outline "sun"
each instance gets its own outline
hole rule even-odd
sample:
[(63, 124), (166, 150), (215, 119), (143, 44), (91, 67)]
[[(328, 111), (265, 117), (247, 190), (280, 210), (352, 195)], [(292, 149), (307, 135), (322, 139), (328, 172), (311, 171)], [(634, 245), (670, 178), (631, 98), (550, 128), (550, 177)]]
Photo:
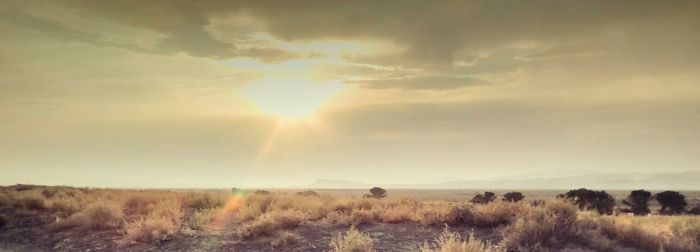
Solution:
[(319, 81), (298, 77), (266, 77), (250, 83), (243, 88), (241, 95), (252, 102), (261, 112), (279, 117), (286, 120), (296, 120), (310, 117), (332, 96), (338, 93), (342, 87), (340, 83), (329, 81)]

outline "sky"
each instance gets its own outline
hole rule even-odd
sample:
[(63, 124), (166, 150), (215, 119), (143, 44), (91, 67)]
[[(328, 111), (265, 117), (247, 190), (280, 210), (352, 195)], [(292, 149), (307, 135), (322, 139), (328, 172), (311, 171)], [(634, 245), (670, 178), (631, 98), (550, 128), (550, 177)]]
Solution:
[(573, 171), (665, 173), (700, 170), (700, 1), (302, 1), (84, 1), (80, 0), (24, 1), (1, 1), (0, 7), (0, 184), (24, 183), (114, 187), (277, 187), (308, 184), (318, 179), (339, 179), (378, 184), (438, 183), (443, 181), (479, 179), (531, 173), (554, 174)]

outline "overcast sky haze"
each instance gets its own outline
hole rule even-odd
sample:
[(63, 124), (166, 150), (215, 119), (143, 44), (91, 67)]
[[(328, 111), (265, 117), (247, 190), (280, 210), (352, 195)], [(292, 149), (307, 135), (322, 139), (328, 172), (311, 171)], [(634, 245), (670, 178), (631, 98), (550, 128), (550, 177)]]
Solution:
[(132, 187), (169, 187), (278, 186), (308, 184), (317, 179), (341, 179), (377, 184), (433, 183), (450, 180), (474, 179), (556, 171), (631, 172), (665, 172), (700, 171), (700, 1), (221, 1), (8, 1), (0, 2), (0, 184), (24, 183)]

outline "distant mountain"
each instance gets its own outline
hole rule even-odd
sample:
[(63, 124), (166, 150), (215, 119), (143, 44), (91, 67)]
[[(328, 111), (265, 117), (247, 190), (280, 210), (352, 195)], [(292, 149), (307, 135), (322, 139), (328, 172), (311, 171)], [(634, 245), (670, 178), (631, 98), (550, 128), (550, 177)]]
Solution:
[[(570, 189), (584, 187), (594, 189), (620, 189), (677, 190), (700, 190), (700, 171), (689, 171), (687, 172), (665, 173), (618, 173), (584, 172), (574, 175), (559, 177), (547, 177), (542, 174), (523, 174), (521, 178), (511, 176), (477, 180), (461, 180), (427, 184), (392, 184), (378, 185), (387, 188), (443, 189)], [(343, 189), (368, 188), (375, 185), (359, 182), (343, 180), (332, 180), (320, 179), (309, 185), (298, 187), (315, 188)]]

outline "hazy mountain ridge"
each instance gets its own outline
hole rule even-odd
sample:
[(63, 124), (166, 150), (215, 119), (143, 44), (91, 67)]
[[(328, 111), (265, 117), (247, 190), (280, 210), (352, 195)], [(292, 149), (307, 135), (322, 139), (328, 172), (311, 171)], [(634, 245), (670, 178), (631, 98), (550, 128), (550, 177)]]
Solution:
[[(600, 172), (569, 176), (553, 177), (538, 177), (530, 178), (526, 175), (521, 178), (508, 177), (472, 180), (460, 180), (437, 183), (419, 184), (387, 184), (377, 185), (386, 188), (444, 189), (570, 189), (583, 187), (595, 189), (622, 189), (675, 190), (700, 190), (700, 170), (674, 173), (604, 173)], [(320, 179), (311, 184), (297, 187), (316, 188), (343, 189), (366, 188), (376, 185), (354, 181)]]

